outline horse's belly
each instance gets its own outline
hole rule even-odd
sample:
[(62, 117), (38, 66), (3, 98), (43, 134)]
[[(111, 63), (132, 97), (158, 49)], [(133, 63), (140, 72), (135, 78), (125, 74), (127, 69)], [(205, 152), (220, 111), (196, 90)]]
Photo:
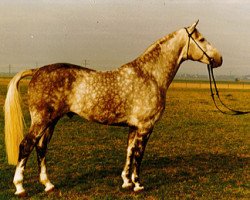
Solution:
[(85, 116), (88, 120), (93, 121), (104, 124), (111, 124), (109, 125), (115, 124), (126, 123), (126, 116), (122, 113), (111, 112), (107, 110), (101, 113), (92, 113)]
[(70, 106), (70, 110), (75, 113), (91, 121), (94, 121), (105, 124), (115, 124), (124, 123), (126, 122), (127, 114), (127, 110), (125, 102), (123, 102), (114, 98), (105, 98), (107, 99), (101, 98), (93, 98), (88, 95), (86, 95), (81, 98), (81, 101), (76, 101)]
[(122, 124), (126, 123), (126, 114), (123, 112), (119, 112), (119, 110), (110, 109), (112, 110), (106, 109), (101, 109), (97, 107), (95, 108), (90, 109), (92, 110), (87, 109), (83, 109), (79, 112), (77, 112), (73, 111), (82, 117), (90, 121), (94, 121), (103, 124), (118, 124), (122, 123)]

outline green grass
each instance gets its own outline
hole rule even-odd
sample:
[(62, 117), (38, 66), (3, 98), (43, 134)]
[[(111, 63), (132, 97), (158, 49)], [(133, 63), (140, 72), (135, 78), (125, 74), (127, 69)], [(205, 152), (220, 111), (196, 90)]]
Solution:
[[(185, 89), (173, 88), (168, 91), (166, 110), (161, 120), (157, 124), (147, 146), (142, 165), (141, 178), (146, 190), (138, 194), (121, 188), (122, 182), (120, 175), (125, 161), (126, 143), (128, 128), (106, 126), (89, 122), (76, 116), (71, 119), (65, 117), (58, 123), (50, 144), (47, 156), (47, 163), (50, 179), (56, 186), (56, 192), (49, 194), (45, 194), (41, 185), (38, 181), (38, 176), (35, 152), (32, 153), (26, 168), (24, 185), (29, 195), (28, 199), (141, 199), (248, 199), (250, 192), (250, 115), (236, 116), (229, 116), (219, 113), (214, 107), (208, 89)], [(0, 112), (0, 158), (0, 199), (17, 199), (14, 195), (15, 189), (12, 181), (15, 168), (8, 165), (5, 156), (3, 126), (3, 113)], [(250, 109), (250, 90), (221, 90), (221, 96), (227, 104), (234, 108), (241, 109)], [(2, 107), (6, 91), (5, 87), (0, 86), (0, 106)], [(26, 120), (29, 124), (29, 117), (26, 104), (24, 108)], [(24, 102), (26, 103), (25, 87), (21, 87), (24, 94)]]

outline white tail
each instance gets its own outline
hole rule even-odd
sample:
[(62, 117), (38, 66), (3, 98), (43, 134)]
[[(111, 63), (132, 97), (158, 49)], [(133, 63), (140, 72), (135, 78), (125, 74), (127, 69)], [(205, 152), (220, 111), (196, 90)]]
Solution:
[(18, 84), (21, 79), (27, 76), (29, 76), (33, 75), (34, 70), (28, 70), (17, 73), (10, 82), (9, 85), (4, 107), (5, 119), (5, 142), (7, 155), (9, 164), (16, 165), (18, 160), (19, 149), (19, 145), (21, 142), (23, 138), (24, 122), (24, 120), (22, 112), (19, 92), (18, 88)]

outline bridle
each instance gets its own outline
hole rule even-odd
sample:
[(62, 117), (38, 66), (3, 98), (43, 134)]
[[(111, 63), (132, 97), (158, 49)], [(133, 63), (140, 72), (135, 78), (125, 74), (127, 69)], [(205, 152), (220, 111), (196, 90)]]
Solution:
[(192, 39), (193, 41), (197, 46), (203, 53), (208, 59), (211, 66), (214, 59), (209, 56), (197, 42), (192, 36), (193, 34), (196, 30), (195, 28), (190, 34), (187, 28), (185, 28), (186, 31), (188, 35), (188, 43), (187, 50), (187, 54), (186, 56), (188, 60), (188, 55), (190, 44), (190, 40)]
[[(185, 28), (186, 31), (188, 35), (188, 41), (187, 52), (186, 56), (188, 60), (188, 54), (190, 46), (190, 43), (191, 39), (209, 60), (209, 64), (207, 64), (208, 73), (209, 77), (209, 81), (210, 87), (211, 96), (213, 100), (215, 106), (221, 113), (231, 115), (239, 115), (246, 114), (250, 113), (250, 111), (240, 111), (232, 109), (225, 105), (222, 101), (220, 97), (219, 93), (214, 76), (213, 69), (213, 63), (214, 59), (209, 56), (197, 42), (192, 36), (196, 29), (194, 29), (190, 34), (187, 28)], [(216, 102), (215, 97), (215, 95), (216, 95), (218, 99), (222, 106), (228, 110), (229, 111), (225, 111), (220, 108), (219, 107)], [(214, 84), (215, 94), (213, 91), (213, 86)]]

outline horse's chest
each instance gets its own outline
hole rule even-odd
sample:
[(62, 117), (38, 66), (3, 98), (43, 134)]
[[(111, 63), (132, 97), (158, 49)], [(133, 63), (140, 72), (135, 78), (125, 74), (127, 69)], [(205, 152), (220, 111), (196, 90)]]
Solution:
[(146, 88), (139, 88), (134, 92), (133, 103), (131, 109), (131, 113), (129, 119), (129, 123), (132, 125), (140, 127), (146, 126), (150, 126), (150, 125), (155, 123), (159, 119), (162, 114), (165, 107), (165, 95), (160, 92), (157, 87), (150, 87)]

